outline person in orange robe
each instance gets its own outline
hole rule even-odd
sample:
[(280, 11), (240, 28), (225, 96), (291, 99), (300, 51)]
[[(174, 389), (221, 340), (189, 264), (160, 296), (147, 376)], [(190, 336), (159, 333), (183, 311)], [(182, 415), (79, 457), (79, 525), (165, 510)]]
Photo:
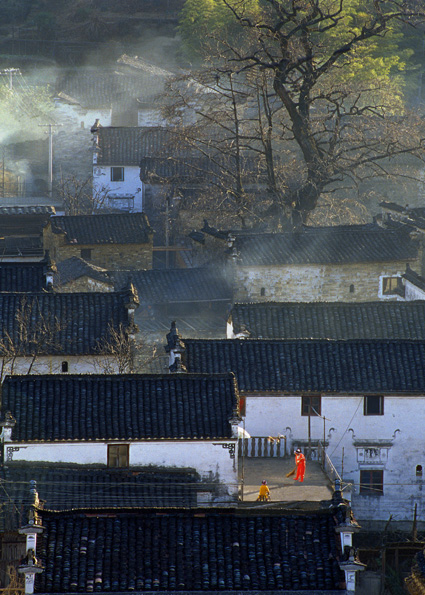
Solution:
[(306, 468), (306, 460), (304, 455), (299, 447), (295, 451), (296, 477), (293, 479), (302, 482), (304, 481), (305, 472)]

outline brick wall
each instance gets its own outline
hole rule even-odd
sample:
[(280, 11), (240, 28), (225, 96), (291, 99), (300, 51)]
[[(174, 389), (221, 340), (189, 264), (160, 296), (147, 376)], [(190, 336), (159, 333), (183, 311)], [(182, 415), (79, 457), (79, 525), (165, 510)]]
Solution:
[(62, 235), (51, 233), (50, 228), (48, 227), (43, 230), (43, 239), (44, 249), (49, 251), (51, 259), (56, 262), (61, 262), (74, 256), (83, 257), (80, 250), (91, 249), (91, 255), (90, 262), (97, 266), (110, 270), (135, 269), (152, 269), (152, 243), (142, 244), (113, 244), (79, 245), (65, 243)]
[[(327, 301), (341, 301), (350, 302), (379, 300), (380, 276), (390, 276), (405, 272), (407, 262), (379, 263), (360, 263), (341, 265), (284, 266), (280, 267), (273, 266), (255, 267), (235, 266), (235, 301), (288, 301), (292, 302)], [(410, 266), (419, 273), (420, 267), (418, 262), (410, 262)]]

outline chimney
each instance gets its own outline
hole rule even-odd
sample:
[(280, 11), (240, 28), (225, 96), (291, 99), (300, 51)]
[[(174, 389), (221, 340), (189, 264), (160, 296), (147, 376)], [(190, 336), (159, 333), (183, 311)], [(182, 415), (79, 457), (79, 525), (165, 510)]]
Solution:
[(56, 272), (56, 268), (52, 261), (51, 261), (49, 252), (50, 251), (46, 250), (44, 260), (44, 268), (43, 266), (45, 281), (45, 287), (47, 291), (52, 291), (53, 289), (54, 273)]
[(239, 429), (238, 424), (241, 423), (242, 419), (239, 414), (238, 408), (233, 411), (233, 415), (229, 418), (229, 423), (231, 424), (232, 434), (232, 438), (236, 438), (236, 440), (239, 436)]
[(130, 278), (127, 285), (126, 289), (127, 293), (127, 297), (126, 301), (124, 305), (127, 310), (128, 316), (128, 322), (129, 330), (128, 328), (129, 335), (138, 332), (138, 328), (135, 322), (135, 312), (139, 305), (139, 300), (138, 293)]
[(12, 430), (16, 423), (16, 419), (12, 415), (10, 411), (5, 412), (5, 417), (4, 421), (0, 422), (0, 427), (3, 427), (0, 437), (3, 443), (10, 442), (12, 441)]
[(179, 332), (176, 327), (176, 323), (174, 320), (171, 324), (170, 332), (166, 336), (167, 340), (167, 344), (164, 348), (169, 355), (169, 369), (171, 373), (182, 372), (187, 372), (186, 368), (183, 362), (183, 358), (185, 351), (185, 345)]

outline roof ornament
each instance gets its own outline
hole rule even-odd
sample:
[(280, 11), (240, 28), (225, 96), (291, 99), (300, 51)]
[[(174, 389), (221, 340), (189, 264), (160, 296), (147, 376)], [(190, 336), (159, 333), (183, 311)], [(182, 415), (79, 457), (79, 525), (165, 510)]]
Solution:
[(169, 355), (169, 368), (170, 372), (186, 372), (186, 368), (182, 360), (182, 357), (185, 352), (185, 344), (176, 326), (176, 322), (174, 320), (171, 324), (170, 331), (166, 336), (167, 341), (167, 345), (164, 346), (165, 350)]

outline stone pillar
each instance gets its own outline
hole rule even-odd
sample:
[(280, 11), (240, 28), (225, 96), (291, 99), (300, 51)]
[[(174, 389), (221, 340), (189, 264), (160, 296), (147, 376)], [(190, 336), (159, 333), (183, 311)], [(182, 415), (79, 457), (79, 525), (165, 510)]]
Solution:
[(177, 330), (175, 320), (171, 324), (170, 332), (166, 335), (167, 341), (167, 345), (164, 347), (166, 352), (169, 354), (169, 370), (174, 373), (179, 372), (187, 372), (183, 361), (183, 357), (185, 352), (185, 345), (180, 334)]
[(12, 430), (16, 423), (16, 419), (12, 415), (10, 411), (5, 412), (5, 417), (4, 421), (0, 422), (0, 427), (2, 427), (2, 431), (0, 437), (3, 443), (10, 442), (12, 441)]
[(32, 480), (30, 483), (30, 493), (33, 501), (28, 513), (28, 524), (19, 529), (19, 533), (26, 535), (26, 559), (22, 562), (18, 568), (18, 572), (25, 575), (25, 594), (30, 595), (34, 593), (35, 575), (39, 573), (43, 572), (43, 568), (36, 558), (37, 535), (43, 532), (44, 528), (41, 525), (37, 510), (39, 505), (39, 500), (36, 488), (36, 482)]

